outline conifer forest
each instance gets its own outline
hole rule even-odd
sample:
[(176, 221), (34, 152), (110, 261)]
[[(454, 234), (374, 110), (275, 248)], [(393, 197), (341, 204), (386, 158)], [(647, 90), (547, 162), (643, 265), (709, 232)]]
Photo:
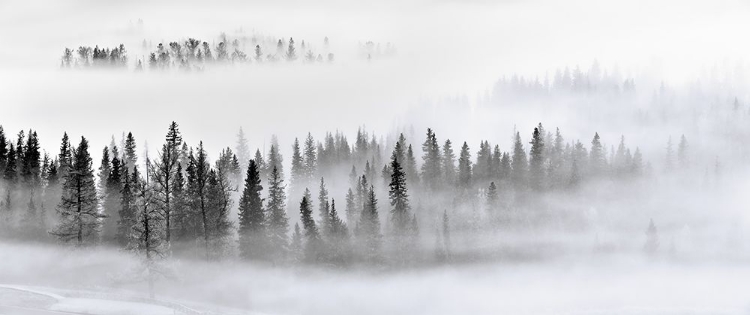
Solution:
[(0, 146), (0, 314), (747, 314), (750, 310), (750, 201), (750, 68), (742, 31), (750, 26), (750, 7), (739, 1), (632, 1), (416, 1), (375, 3), (222, 1), (218, 2), (110, 3), (11, 0), (0, 10)]

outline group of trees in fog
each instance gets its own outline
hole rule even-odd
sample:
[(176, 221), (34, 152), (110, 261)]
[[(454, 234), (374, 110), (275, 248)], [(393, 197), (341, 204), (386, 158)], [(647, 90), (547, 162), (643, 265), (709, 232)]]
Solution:
[[(3, 173), (1, 210), (4, 236), (32, 240), (56, 240), (81, 246), (100, 244), (134, 251), (153, 261), (175, 254), (193, 254), (211, 260), (233, 257), (276, 264), (305, 263), (342, 266), (357, 263), (407, 264), (451, 258), (451, 234), (458, 230), (477, 233), (483, 229), (507, 229), (517, 223), (510, 214), (550, 192), (580, 190), (587, 181), (629, 181), (648, 173), (639, 149), (630, 150), (623, 137), (609, 151), (595, 133), (588, 147), (579, 141), (566, 140), (559, 129), (548, 131), (541, 123), (531, 132), (531, 141), (523, 142), (520, 132), (516, 132), (514, 145), (506, 152), (484, 140), (474, 152), (465, 141), (456, 150), (450, 139), (440, 140), (434, 131), (428, 128), (421, 146), (421, 163), (412, 144), (402, 132), (391, 144), (360, 129), (352, 146), (342, 133), (327, 133), (321, 142), (309, 135), (301, 142), (297, 139), (293, 142), (290, 175), (285, 177), (283, 159), (276, 137), (266, 155), (257, 149), (253, 157), (241, 129), (235, 150), (224, 148), (212, 164), (202, 142), (190, 147), (182, 138), (178, 125), (172, 122), (157, 156), (138, 156), (135, 137), (129, 132), (118, 145), (113, 141), (104, 147), (96, 170), (91, 155), (92, 149), (86, 138), (75, 141), (64, 134), (57, 154), (42, 153), (36, 131), (19, 132), (15, 145), (0, 127), (0, 169)], [(675, 154), (670, 140), (666, 153), (669, 171), (685, 166), (688, 159), (687, 140), (682, 136)], [(342, 191), (329, 191), (329, 187), (337, 187)], [(674, 155), (678, 163), (670, 164)]]
[[(193, 38), (182, 41), (175, 41), (167, 43), (158, 43), (153, 51), (144, 39), (143, 49), (148, 51), (146, 58), (135, 57), (135, 70), (142, 70), (147, 67), (152, 70), (163, 70), (172, 68), (185, 70), (198, 69), (209, 63), (226, 63), (271, 62), (284, 61), (291, 62), (302, 60), (306, 63), (334, 62), (334, 54), (329, 52), (329, 41), (326, 36), (323, 43), (325, 52), (315, 53), (311, 45), (307, 44), (303, 40), (299, 48), (292, 37), (287, 40), (280, 39), (273, 45), (262, 46), (255, 38), (251, 47), (251, 51), (243, 51), (245, 43), (235, 39), (231, 41), (223, 35), (221, 39), (216, 45)], [(101, 67), (128, 68), (128, 55), (123, 44), (118, 47), (112, 48), (104, 48), (85, 46), (81, 46), (76, 50), (65, 48), (61, 60), (61, 68)]]

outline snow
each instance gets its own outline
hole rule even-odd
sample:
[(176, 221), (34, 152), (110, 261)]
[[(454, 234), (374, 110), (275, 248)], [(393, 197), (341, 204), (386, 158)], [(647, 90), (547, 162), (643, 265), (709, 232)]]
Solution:
[(50, 307), (50, 310), (68, 312), (103, 315), (139, 315), (143, 314), (156, 315), (171, 315), (175, 314), (175, 310), (163, 306), (132, 302), (96, 299), (80, 298), (67, 298)]

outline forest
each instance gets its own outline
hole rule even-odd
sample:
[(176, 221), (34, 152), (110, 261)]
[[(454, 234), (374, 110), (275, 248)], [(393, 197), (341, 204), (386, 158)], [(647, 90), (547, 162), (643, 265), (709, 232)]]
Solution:
[[(183, 140), (177, 122), (171, 122), (158, 154), (138, 157), (135, 138), (131, 132), (117, 145), (114, 139), (101, 150), (101, 161), (95, 166), (90, 153), (94, 150), (85, 137), (71, 139), (64, 133), (57, 155), (42, 151), (36, 131), (19, 132), (15, 142), (0, 128), (0, 166), (3, 170), (3, 238), (63, 243), (75, 247), (106, 246), (135, 252), (151, 260), (168, 259), (171, 255), (201, 257), (209, 260), (240, 259), (280, 265), (307, 263), (341, 267), (356, 264), (399, 266), (460, 261), (468, 257), (453, 257), (451, 235), (481, 234), (486, 231), (541, 225), (555, 215), (556, 207), (544, 206), (543, 196), (561, 192), (572, 194), (587, 187), (586, 182), (607, 182), (615, 187), (650, 177), (655, 171), (636, 147), (632, 150), (621, 136), (618, 146), (607, 149), (596, 132), (586, 146), (580, 140), (566, 140), (559, 129), (549, 131), (540, 123), (525, 141), (517, 131), (514, 145), (506, 151), (483, 140), (474, 151), (465, 141), (456, 145), (448, 139), (442, 140), (429, 128), (420, 144), (412, 144), (402, 133), (392, 145), (360, 128), (351, 145), (344, 133), (328, 133), (319, 141), (310, 134), (292, 144), (291, 168), (287, 177), (279, 144), (274, 138), (268, 152), (251, 151), (241, 128), (234, 149), (226, 147), (212, 161), (200, 140), (193, 147)], [(690, 152), (685, 136), (666, 145), (664, 171), (675, 173), (687, 168)], [(656, 252), (657, 232), (651, 221), (646, 251)], [(331, 192), (328, 178), (341, 191)], [(335, 182), (336, 178), (348, 178), (348, 183)], [(488, 257), (472, 256), (477, 261)]]

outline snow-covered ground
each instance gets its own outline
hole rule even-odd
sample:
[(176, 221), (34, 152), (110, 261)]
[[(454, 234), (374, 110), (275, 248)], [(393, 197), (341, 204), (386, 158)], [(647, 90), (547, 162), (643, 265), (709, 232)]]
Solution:
[(141, 302), (124, 301), (95, 298), (88, 298), (68, 297), (47, 291), (42, 288), (35, 288), (22, 286), (0, 285), (0, 314), (58, 314), (62, 313), (102, 315), (140, 315), (144, 314), (157, 315), (166, 315), (183, 314), (184, 312), (165, 306)]

